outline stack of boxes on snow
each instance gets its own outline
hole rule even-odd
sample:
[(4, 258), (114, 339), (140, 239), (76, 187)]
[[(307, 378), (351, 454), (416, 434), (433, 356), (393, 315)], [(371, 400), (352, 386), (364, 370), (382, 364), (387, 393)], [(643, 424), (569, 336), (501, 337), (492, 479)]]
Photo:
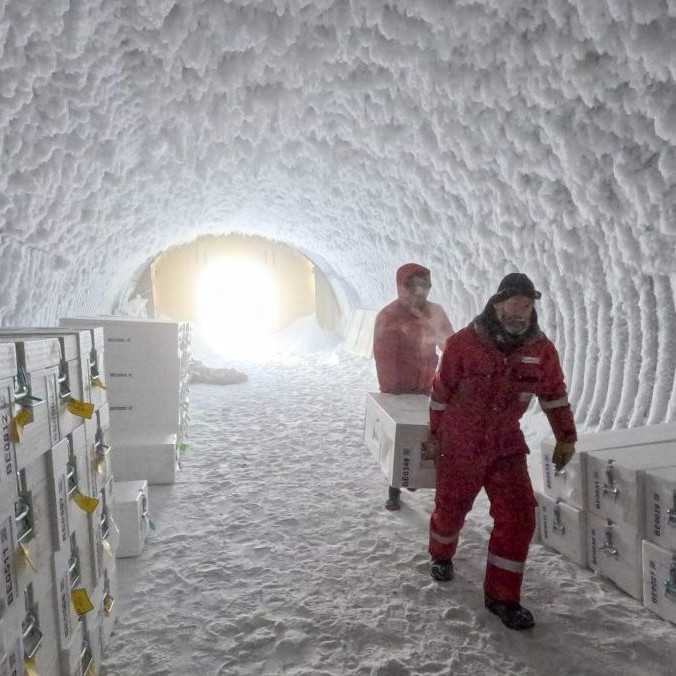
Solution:
[(179, 462), (179, 455), (187, 440), (189, 391), (190, 332), (187, 324), (171, 321), (139, 319), (109, 316), (61, 318), (61, 326), (91, 327), (102, 326), (106, 355), (105, 379), (110, 406), (110, 423), (115, 442), (115, 452), (112, 457), (112, 470), (117, 481), (131, 481), (146, 480), (150, 484), (167, 484), (174, 483)]
[(100, 330), (18, 329), (0, 331), (0, 419), (2, 423), (3, 462), (0, 468), (0, 544), (2, 552), (3, 583), (0, 592), (0, 673), (14, 674), (33, 673), (70, 675), (92, 673), (102, 657), (114, 623), (116, 585), (115, 558), (117, 531), (113, 515), (114, 495), (109, 453), (108, 407), (100, 373), (104, 365)]
[(618, 587), (664, 618), (676, 624), (676, 423), (623, 430), (615, 430), (580, 436), (576, 456), (561, 472), (556, 472), (552, 463), (554, 440), (543, 441), (542, 452), (544, 480), (544, 495), (538, 495), (538, 522), (541, 541), (582, 566), (587, 566), (614, 582)]

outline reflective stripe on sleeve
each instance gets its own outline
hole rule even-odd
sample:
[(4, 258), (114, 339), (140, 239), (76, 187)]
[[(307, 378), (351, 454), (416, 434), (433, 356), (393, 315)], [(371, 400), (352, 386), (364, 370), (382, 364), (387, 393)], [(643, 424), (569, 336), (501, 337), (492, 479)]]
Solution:
[(525, 562), (515, 561), (506, 559), (489, 552), (487, 559), (488, 563), (498, 568), (511, 572), (519, 574), (523, 573), (525, 568)]
[(447, 406), (447, 404), (437, 402), (430, 398), (429, 401), (429, 406), (431, 410), (436, 411), (442, 411), (446, 410)]
[(540, 405), (543, 411), (561, 407), (569, 406), (569, 402), (567, 396), (559, 399), (549, 401), (540, 399)]
[(540, 364), (541, 362), (541, 358), (539, 357), (524, 356), (521, 358), (521, 362), (527, 364)]
[(455, 533), (454, 535), (450, 536), (444, 536), (437, 533), (434, 530), (430, 529), (430, 538), (441, 544), (451, 544), (458, 540), (459, 533)]

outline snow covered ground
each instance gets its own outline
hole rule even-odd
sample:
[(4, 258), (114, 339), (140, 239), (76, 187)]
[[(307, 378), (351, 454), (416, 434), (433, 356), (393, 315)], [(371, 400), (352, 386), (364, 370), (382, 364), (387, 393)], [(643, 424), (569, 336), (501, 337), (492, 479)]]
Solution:
[[(533, 632), (521, 634), (507, 630), (482, 608), (481, 582), (490, 524), (485, 496), (480, 496), (466, 525), (456, 560), (457, 579), (444, 587), (430, 580), (426, 550), (428, 521), (433, 492), (404, 493), (404, 508), (397, 514), (383, 510), (386, 482), (362, 444), (363, 393), (376, 388), (372, 362), (337, 350), (264, 365), (230, 364), (249, 373), (250, 382), (230, 387), (195, 385), (192, 400), (192, 447), (176, 485), (151, 488), (151, 506), (157, 529), (141, 558), (118, 561), (120, 615), (103, 673), (116, 676), (205, 675), (385, 676), (498, 675), (640, 676), (673, 674), (676, 657), (675, 629), (603, 580), (535, 544), (526, 574), (525, 599), (539, 621)], [(544, 428), (539, 418), (528, 437), (535, 445)]]

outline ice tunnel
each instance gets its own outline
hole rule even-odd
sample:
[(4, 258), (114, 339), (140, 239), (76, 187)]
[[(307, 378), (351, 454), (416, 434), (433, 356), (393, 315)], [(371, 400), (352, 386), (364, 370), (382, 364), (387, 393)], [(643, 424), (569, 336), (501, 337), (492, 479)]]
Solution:
[(676, 407), (674, 260), (676, 229), (676, 53), (672, 48), (676, 22), (676, 4), (670, 0), (532, 1), (262, 0), (54, 1), (6, 0), (0, 4), (0, 320), (3, 326), (49, 323), (72, 311), (110, 312), (141, 265), (168, 248), (206, 235), (236, 233), (268, 237), (304, 252), (329, 276), (351, 289), (350, 308), (376, 308), (393, 296), (393, 271), (402, 262), (413, 259), (433, 268), (436, 298), (445, 304), (456, 326), (470, 320), (506, 271), (526, 270), (543, 292), (543, 324), (560, 348), (578, 418), (589, 427), (629, 426), (673, 419)]

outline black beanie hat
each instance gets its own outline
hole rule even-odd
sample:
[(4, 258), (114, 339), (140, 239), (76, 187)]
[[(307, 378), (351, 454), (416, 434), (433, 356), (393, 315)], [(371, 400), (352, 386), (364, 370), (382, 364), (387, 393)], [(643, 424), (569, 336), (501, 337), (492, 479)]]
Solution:
[(492, 303), (501, 302), (514, 296), (521, 295), (536, 300), (541, 298), (541, 293), (535, 289), (533, 283), (527, 275), (523, 273), (514, 272), (505, 276), (501, 282), (496, 293), (492, 299)]

